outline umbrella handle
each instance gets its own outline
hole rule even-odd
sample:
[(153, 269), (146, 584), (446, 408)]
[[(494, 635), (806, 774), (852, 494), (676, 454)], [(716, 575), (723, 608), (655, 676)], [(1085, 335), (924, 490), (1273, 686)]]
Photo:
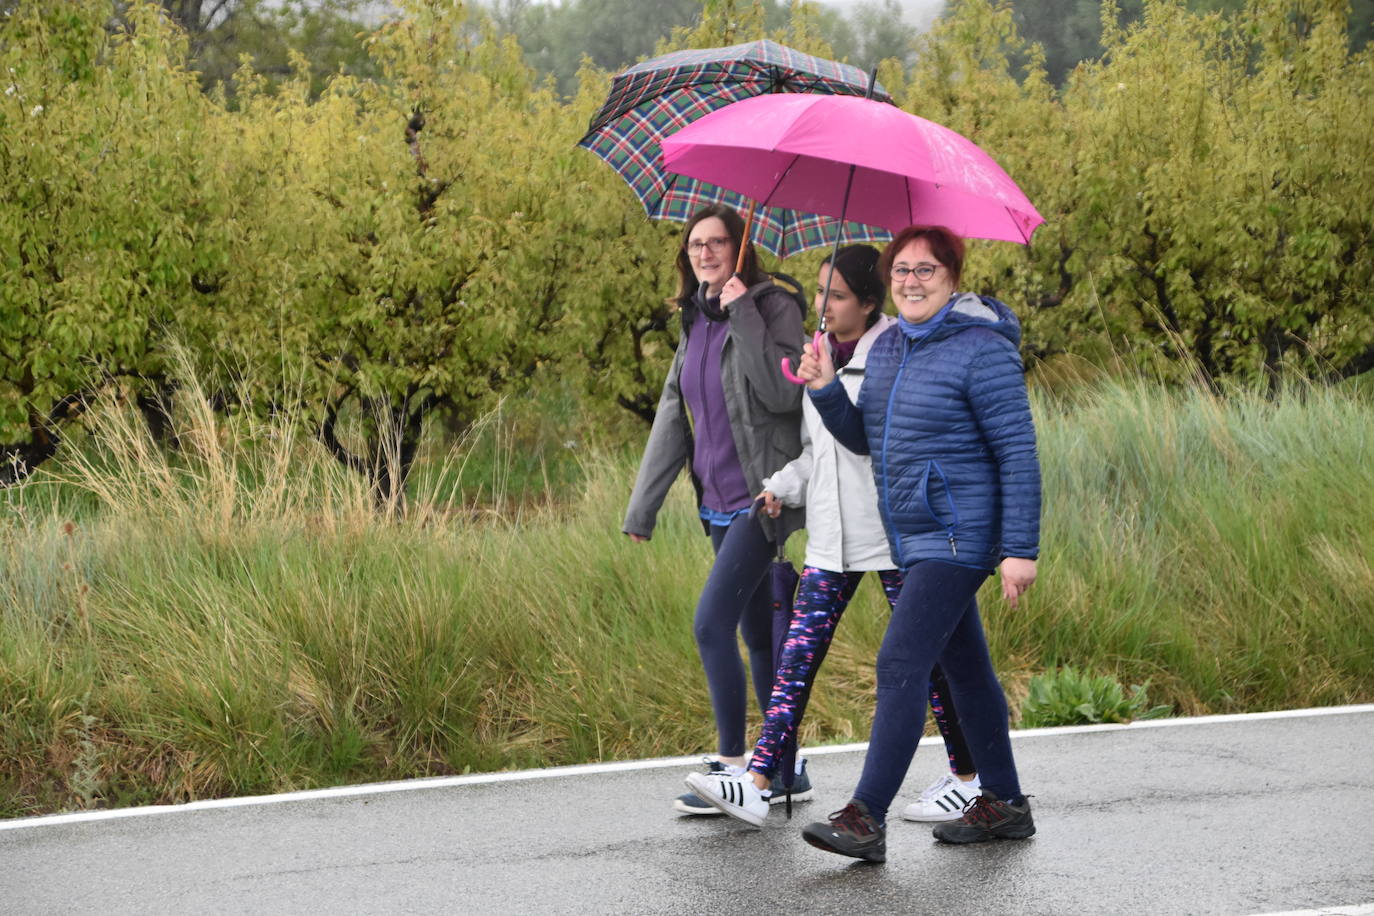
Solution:
[[(801, 385), (807, 384), (807, 381), (794, 374), (790, 366), (789, 358), (783, 357), (780, 362), (781, 364), (781, 372), (786, 379), (794, 384)], [(818, 330), (814, 335), (812, 343), (814, 349), (819, 348), (822, 344), (822, 335)]]

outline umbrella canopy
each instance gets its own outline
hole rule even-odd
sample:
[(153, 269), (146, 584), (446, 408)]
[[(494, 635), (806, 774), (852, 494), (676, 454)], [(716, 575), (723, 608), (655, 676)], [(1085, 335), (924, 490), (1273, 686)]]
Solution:
[(911, 224), (940, 224), (963, 236), (1027, 243), (1036, 227), (1044, 220), (1016, 184), (988, 154), (957, 132), (889, 105), (855, 97), (778, 95), (746, 99), (705, 116), (662, 141), (664, 164), (670, 171), (723, 186), (757, 200), (761, 207), (781, 207), (830, 215), (896, 232)]
[[(805, 54), (770, 41), (763, 40), (720, 48), (674, 52), (636, 65), (615, 76), (607, 99), (579, 143), (603, 159), (625, 179), (651, 218), (684, 222), (704, 206), (719, 202), (744, 211), (750, 199), (736, 191), (664, 170), (660, 146), (662, 139), (701, 117), (730, 104), (762, 94), (838, 94), (861, 96), (869, 91), (870, 78), (856, 67)], [(756, 212), (751, 235), (755, 243), (781, 258), (830, 243), (839, 223), (830, 215), (809, 212), (799, 213), (784, 207), (767, 207)], [(846, 228), (846, 238), (880, 241), (890, 237), (886, 230), (854, 224)], [(885, 90), (874, 84), (873, 97), (884, 103), (892, 102)]]

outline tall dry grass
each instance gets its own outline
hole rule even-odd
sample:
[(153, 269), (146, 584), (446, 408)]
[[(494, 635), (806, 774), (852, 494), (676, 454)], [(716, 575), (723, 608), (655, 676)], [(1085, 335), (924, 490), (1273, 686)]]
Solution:
[[(495, 415), (454, 449), (434, 448), (418, 473), (406, 514), (378, 515), (364, 481), (341, 468), (290, 417), (212, 412), (191, 391), (176, 417), (182, 448), (174, 454), (152, 444), (137, 416), (115, 401), (97, 405), (87, 441), (54, 467), (6, 493), (0, 547), (0, 813), (14, 815), (75, 807), (169, 801), (421, 775), (708, 751), (714, 730), (690, 628), (695, 598), (710, 560), (685, 484), (675, 488), (653, 542), (636, 546), (618, 532), (634, 469), (632, 454), (594, 443), (532, 464), (509, 416)], [(1275, 399), (1103, 381), (1064, 396), (1035, 395), (1047, 498), (1040, 583), (1016, 612), (987, 590), (984, 611), (997, 664), (1015, 701), (1032, 675), (1061, 664), (1150, 686), (1150, 699), (1189, 714), (1366, 701), (1374, 696), (1374, 465), (1369, 460), (1374, 427), (1369, 396), (1346, 390), (1296, 387)], [(807, 743), (865, 738), (873, 688), (872, 662), (888, 614), (875, 582), (861, 586), (816, 691), (803, 736)]]

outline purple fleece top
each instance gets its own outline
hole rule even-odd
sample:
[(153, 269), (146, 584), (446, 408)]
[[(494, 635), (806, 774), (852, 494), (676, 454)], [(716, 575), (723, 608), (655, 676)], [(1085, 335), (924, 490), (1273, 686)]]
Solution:
[(689, 329), (687, 349), (680, 378), (680, 389), (694, 422), (694, 447), (693, 468), (703, 486), (703, 506), (708, 509), (731, 512), (750, 506), (752, 499), (733, 438), (722, 382), (721, 363), (723, 348), (729, 332), (729, 320), (716, 321), (699, 314)]
[(832, 361), (835, 368), (840, 369), (847, 365), (852, 359), (856, 351), (860, 338), (845, 342), (838, 341), (833, 333), (827, 335), (832, 351)]

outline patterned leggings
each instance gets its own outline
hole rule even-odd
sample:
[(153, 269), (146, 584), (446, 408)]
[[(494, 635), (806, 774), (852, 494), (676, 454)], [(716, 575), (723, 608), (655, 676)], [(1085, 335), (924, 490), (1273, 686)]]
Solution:
[[(749, 770), (771, 777), (775, 772), (781, 750), (796, 731), (806, 707), (811, 687), (827, 652), (839, 621), (863, 577), (863, 572), (834, 572), (807, 566), (803, 571), (790, 627), (776, 674), (763, 728), (749, 765)], [(966, 774), (975, 773), (975, 766), (965, 741), (943, 672), (937, 664), (932, 671), (929, 692), (931, 710), (945, 743), (952, 772)], [(879, 577), (890, 605), (894, 605), (902, 589), (902, 576), (899, 570), (880, 570)]]

